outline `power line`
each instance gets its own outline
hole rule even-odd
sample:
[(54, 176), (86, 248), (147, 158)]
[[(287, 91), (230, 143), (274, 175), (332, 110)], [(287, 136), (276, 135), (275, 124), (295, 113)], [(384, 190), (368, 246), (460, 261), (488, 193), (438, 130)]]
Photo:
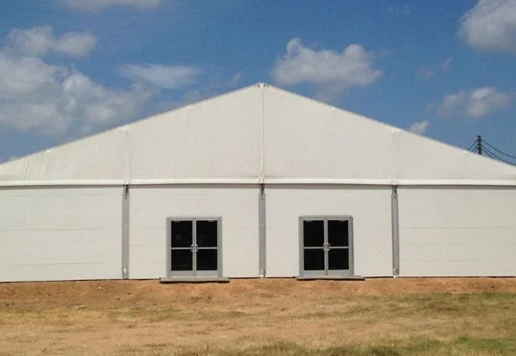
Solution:
[[(477, 143), (479, 142), (475, 141), (467, 150), (469, 151), (475, 151), (477, 147)], [(472, 149), (473, 147), (473, 150)]]
[(475, 152), (480, 155), (484, 155), (490, 158), (498, 160), (511, 165), (516, 165), (515, 163), (501, 157), (489, 149), (490, 148), (496, 152), (513, 160), (516, 160), (516, 156), (511, 155), (506, 153), (495, 147), (487, 141), (483, 140), (481, 135), (478, 135), (475, 141), (468, 149), (468, 151)]
[(488, 148), (484, 147), (484, 152), (491, 158), (493, 158), (499, 160), (503, 162), (512, 165), (516, 165), (512, 162), (510, 162), (498, 156), (489, 150)]
[(485, 155), (487, 157), (495, 160), (499, 160), (498, 159), (487, 151), (486, 150)]
[(490, 154), (486, 152), (485, 156), (486, 156), (492, 159), (497, 159), (495, 157), (490, 155)]
[(476, 145), (471, 149), (467, 149), (471, 152), (476, 153), (478, 149), (478, 145)]
[(513, 156), (502, 151), (498, 149), (492, 145), (488, 142), (484, 140), (483, 141), (484, 143), (493, 149), (497, 152), (508, 157), (516, 160), (516, 156)]
[(479, 154), (480, 155), (482, 155), (482, 138), (479, 134), (479, 136), (477, 136), (477, 140), (474, 141), (467, 150), (471, 152), (475, 152)]

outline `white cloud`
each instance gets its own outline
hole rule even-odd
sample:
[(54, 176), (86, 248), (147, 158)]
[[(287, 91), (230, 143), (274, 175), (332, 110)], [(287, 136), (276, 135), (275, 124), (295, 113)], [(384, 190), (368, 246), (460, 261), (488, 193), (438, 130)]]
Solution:
[(102, 10), (109, 7), (118, 6), (127, 6), (134, 7), (140, 9), (153, 8), (157, 7), (161, 4), (161, 0), (63, 0), (64, 4), (72, 8), (87, 11), (94, 12)]
[(470, 95), (469, 103), (466, 108), (466, 112), (467, 116), (478, 118), (483, 117), (496, 110), (506, 108), (510, 106), (514, 95), (500, 92), (495, 88), (489, 87), (485, 87), (474, 90)]
[(119, 70), (120, 74), (130, 79), (144, 81), (152, 84), (158, 87), (168, 89), (180, 89), (185, 87), (194, 83), (196, 79), (202, 72), (199, 68), (190, 66), (178, 66), (150, 65), (136, 65), (128, 64), (120, 67)]
[(72, 57), (79, 58), (86, 56), (95, 46), (97, 41), (95, 37), (90, 34), (86, 33), (67, 33), (54, 43), (54, 50), (58, 53), (65, 54)]
[(448, 70), (451, 66), (453, 59), (453, 57), (447, 57), (441, 64), (441, 70), (446, 71), (444, 70)]
[(506, 51), (516, 53), (516, 0), (480, 0), (475, 7), (470, 10), (462, 17), (459, 32), (460, 36), (473, 48), (477, 50), (494, 51)]
[(438, 106), (437, 110), (436, 115), (440, 117), (448, 117), (455, 113), (455, 112), (459, 111), (459, 112), (463, 110), (466, 104), (466, 91), (461, 91), (455, 94), (446, 94), (443, 99), (441, 104)]
[(308, 83), (317, 85), (317, 97), (324, 100), (331, 100), (341, 95), (344, 91), (353, 87), (364, 87), (370, 85), (381, 77), (382, 71), (371, 68), (373, 55), (358, 44), (349, 45), (342, 53), (331, 50), (322, 50), (318, 51), (303, 45), (300, 39), (295, 38), (288, 42), (285, 55), (278, 59), (272, 71), (272, 75), (276, 84), (288, 86)]
[(432, 77), (441, 72), (447, 71), (451, 66), (453, 59), (452, 57), (448, 57), (440, 64), (439, 68), (433, 69), (431, 68), (426, 65), (422, 65), (419, 70), (420, 75), (425, 78), (427, 79)]
[(95, 37), (89, 33), (79, 32), (71, 32), (66, 34), (59, 38), (54, 37), (52, 27), (44, 26), (25, 30), (15, 29), (10, 32), (7, 38), (7, 44), (5, 51), (9, 52), (13, 55), (26, 56), (43, 56), (52, 51), (60, 55), (69, 56), (75, 58), (81, 58), (86, 56), (93, 50), (96, 45), (97, 41)]
[(476, 118), (482, 118), (495, 111), (509, 107), (514, 99), (514, 95), (511, 93), (506, 93), (498, 91), (498, 89), (493, 87), (484, 87), (469, 91), (463, 90), (454, 94), (446, 94), (442, 102), (437, 108), (436, 115), (442, 117), (448, 117), (454, 115), (458, 115)]
[(409, 127), (409, 131), (420, 135), (424, 135), (430, 125), (430, 122), (427, 120), (422, 120), (424, 121), (415, 122)]
[(233, 75), (230, 79), (229, 81), (229, 85), (230, 87), (234, 87), (238, 85), (242, 80), (244, 76), (244, 71), (239, 71)]
[(0, 98), (6, 98), (27, 95), (37, 91), (42, 90), (45, 85), (51, 83), (61, 69), (60, 67), (48, 65), (39, 58), (34, 57), (14, 58), (0, 52)]
[[(96, 128), (130, 120), (136, 117), (153, 92), (141, 85), (136, 85), (127, 90), (106, 88), (69, 66), (61, 64), (50, 64), (35, 56), (45, 54), (45, 46), (29, 44), (21, 47), (23, 51), (14, 51), (13, 43), (8, 41), (6, 48), (0, 49), (0, 124), (12, 127), (20, 131), (53, 136), (63, 136), (76, 132), (87, 133)], [(70, 49), (65, 41), (63, 52), (72, 53), (77, 49)], [(26, 33), (36, 33), (36, 29), (26, 31)]]

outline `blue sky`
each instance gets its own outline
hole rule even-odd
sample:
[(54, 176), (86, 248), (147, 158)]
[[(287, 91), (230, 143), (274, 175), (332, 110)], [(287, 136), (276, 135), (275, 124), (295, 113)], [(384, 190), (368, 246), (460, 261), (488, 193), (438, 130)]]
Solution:
[(0, 23), (0, 161), (21, 156), (205, 98), (259, 82), (266, 82), (466, 149), (479, 134), (506, 152), (516, 154), (516, 0), (460, 0), (406, 1), (350, 0), (345, 1), (203, 0), (2, 0), (0, 4), (2, 19)]

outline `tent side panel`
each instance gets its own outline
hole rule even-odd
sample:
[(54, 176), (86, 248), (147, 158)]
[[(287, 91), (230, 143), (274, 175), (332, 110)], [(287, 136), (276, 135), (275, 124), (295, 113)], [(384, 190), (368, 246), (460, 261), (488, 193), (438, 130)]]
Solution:
[(0, 164), (0, 183), (7, 182), (18, 184), (28, 182), (39, 184), (78, 181), (87, 181), (96, 182), (100, 180), (111, 181), (123, 181), (126, 160), (125, 131), (122, 127), (73, 142), (39, 152), (26, 157)]
[(222, 217), (222, 270), (224, 276), (231, 277), (257, 277), (259, 273), (258, 206), (259, 186), (220, 186), (130, 187), (130, 279), (160, 278), (166, 276), (166, 217), (203, 218), (201, 217)]
[(280, 89), (269, 87), (264, 94), (265, 179), (289, 181), (301, 180), (310, 181), (322, 180), (341, 182), (346, 180), (391, 182), (402, 181), (416, 182), (441, 180), (450, 182), (483, 180), (501, 183), (514, 184), (516, 176), (515, 167), (408, 132), (367, 118), (289, 93)]
[(516, 276), (516, 189), (506, 188), (409, 188), (403, 187), (398, 190), (399, 198), (400, 242), (400, 276)]
[(202, 179), (253, 179), (257, 181), (260, 174), (261, 164), (262, 126), (262, 103), (259, 87), (239, 91), (210, 100), (205, 101), (129, 125), (127, 129), (129, 139), (130, 171), (132, 180), (149, 180), (176, 179), (181, 180)]
[(273, 88), (265, 91), (264, 104), (265, 174), (266, 178), (291, 180), (296, 179), (385, 179), (390, 177), (390, 170), (393, 165), (391, 153), (392, 139), (391, 128), (365, 119), (356, 115), (338, 110), (332, 107)]
[(302, 186), (284, 186), (275, 185), (266, 187), (267, 231), (266, 239), (267, 265), (267, 277), (290, 277), (299, 275), (299, 220), (300, 216), (325, 215), (349, 215), (353, 217), (355, 274), (363, 276), (392, 276), (392, 243), (391, 220), (391, 187), (362, 187)]
[(0, 189), (0, 281), (41, 281), (64, 280), (113, 279), (121, 278), (121, 254), (122, 188), (36, 188)]

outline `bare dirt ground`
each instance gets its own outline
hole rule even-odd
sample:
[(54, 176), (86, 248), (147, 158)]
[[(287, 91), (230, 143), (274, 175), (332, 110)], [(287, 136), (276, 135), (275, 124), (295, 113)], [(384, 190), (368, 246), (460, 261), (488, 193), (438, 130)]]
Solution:
[(309, 354), (390, 355), (452, 353), (457, 355), (516, 354), (516, 278), (408, 279), (372, 279), (364, 281), (321, 281), (301, 282), (291, 279), (233, 280), (228, 284), (197, 284), (163, 285), (156, 281), (123, 281), (12, 283), (0, 284), (0, 355), (229, 355), (258, 354), (282, 355)]

